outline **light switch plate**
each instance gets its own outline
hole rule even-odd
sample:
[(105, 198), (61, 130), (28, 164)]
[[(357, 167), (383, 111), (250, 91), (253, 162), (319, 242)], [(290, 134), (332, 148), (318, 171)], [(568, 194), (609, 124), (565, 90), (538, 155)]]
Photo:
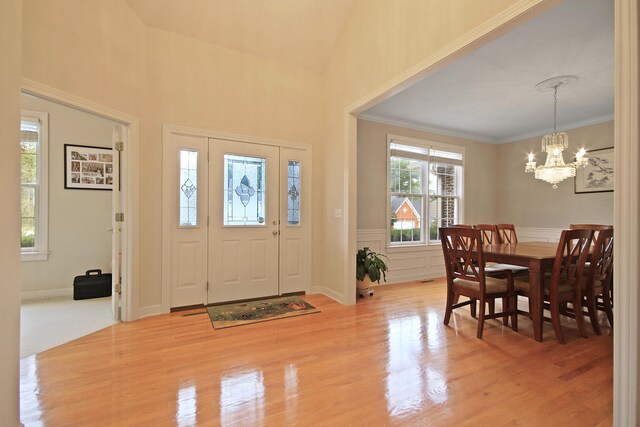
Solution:
[(342, 210), (340, 209), (335, 209), (334, 213), (334, 217), (337, 218), (342, 218)]

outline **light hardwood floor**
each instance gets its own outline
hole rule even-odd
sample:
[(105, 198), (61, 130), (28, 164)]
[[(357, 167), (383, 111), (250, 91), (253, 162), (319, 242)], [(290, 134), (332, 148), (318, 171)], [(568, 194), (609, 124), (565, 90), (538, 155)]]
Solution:
[(551, 326), (545, 323), (543, 344), (533, 341), (531, 322), (522, 316), (517, 334), (497, 320), (486, 321), (483, 340), (476, 339), (476, 323), (466, 307), (455, 311), (449, 327), (443, 326), (445, 288), (442, 279), (431, 283), (411, 283), (378, 287), (373, 297), (359, 300), (355, 306), (343, 306), (322, 295), (305, 296), (322, 313), (214, 331), (206, 315), (183, 316), (176, 313), (113, 326), (21, 361), (21, 417), (24, 424), (58, 426), (155, 426), (174, 425), (277, 426), (300, 425), (352, 426), (417, 425), (421, 426), (480, 425), (566, 426), (579, 425), (612, 425), (612, 339), (608, 327), (603, 327), (603, 336), (579, 337), (572, 319), (563, 323), (567, 345), (557, 344)]

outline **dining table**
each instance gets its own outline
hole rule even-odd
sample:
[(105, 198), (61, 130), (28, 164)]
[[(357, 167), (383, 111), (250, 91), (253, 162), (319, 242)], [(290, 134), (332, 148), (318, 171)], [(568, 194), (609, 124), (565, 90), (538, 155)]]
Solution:
[(558, 244), (553, 242), (540, 242), (532, 241), (507, 244), (495, 244), (483, 246), (483, 253), (485, 262), (494, 262), (528, 267), (529, 271), (530, 295), (530, 313), (533, 324), (534, 334), (534, 340), (541, 342), (543, 335), (544, 280), (543, 280), (545, 272), (550, 272), (553, 266)]

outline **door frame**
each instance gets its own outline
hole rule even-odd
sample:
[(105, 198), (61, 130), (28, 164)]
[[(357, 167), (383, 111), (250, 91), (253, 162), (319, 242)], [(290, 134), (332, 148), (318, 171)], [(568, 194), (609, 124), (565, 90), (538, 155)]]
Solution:
[[(305, 150), (308, 154), (308, 164), (305, 169), (309, 175), (313, 176), (312, 166), (313, 160), (312, 146), (308, 144), (275, 139), (251, 136), (228, 133), (168, 124), (163, 124), (163, 177), (162, 238), (162, 294), (161, 313), (170, 313), (171, 289), (171, 237), (172, 225), (170, 220), (173, 207), (170, 198), (164, 196), (165, 190), (169, 188), (169, 171), (173, 164), (171, 157), (171, 135), (178, 135), (196, 137), (203, 137), (236, 142), (248, 143)], [(313, 196), (312, 179), (308, 179), (308, 202), (307, 238), (306, 245), (307, 285), (305, 292), (311, 293), (311, 279), (312, 275), (311, 264), (312, 257), (311, 252), (312, 246), (313, 215), (312, 202)]]
[(138, 271), (139, 261), (139, 174), (138, 170), (139, 142), (139, 122), (137, 117), (110, 108), (28, 79), (24, 78), (21, 81), (21, 92), (111, 120), (120, 123), (124, 129), (123, 139), (125, 143), (125, 149), (121, 153), (120, 168), (121, 172), (122, 198), (122, 209), (125, 220), (122, 224), (122, 256), (121, 321), (126, 322), (136, 321), (139, 317), (138, 303), (139, 291)]

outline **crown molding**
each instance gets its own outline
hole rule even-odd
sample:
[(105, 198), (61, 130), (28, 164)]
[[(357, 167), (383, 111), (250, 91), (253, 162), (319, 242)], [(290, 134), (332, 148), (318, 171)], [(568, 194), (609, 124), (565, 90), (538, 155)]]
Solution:
[[(614, 120), (614, 114), (608, 114), (606, 115), (600, 116), (559, 126), (562, 131), (566, 131), (583, 127), (602, 123)], [(505, 144), (523, 140), (548, 134), (553, 132), (553, 127), (540, 130), (503, 139), (495, 140), (495, 144)]]
[(440, 135), (460, 138), (480, 142), (494, 144), (498, 143), (496, 140), (480, 136), (470, 133), (458, 131), (440, 127), (422, 124), (416, 122), (383, 118), (368, 114), (359, 114), (358, 119), (404, 128), (432, 133)]
[[(480, 136), (472, 133), (453, 130), (436, 126), (428, 125), (410, 121), (383, 118), (378, 116), (364, 113), (358, 115), (358, 119), (404, 128), (432, 133), (440, 135), (455, 137), (480, 142), (500, 145), (519, 141), (544, 135), (553, 132), (553, 128), (548, 128), (526, 133), (503, 139), (497, 139)], [(613, 114), (605, 115), (570, 123), (566, 125), (561, 126), (561, 130), (570, 130), (611, 121), (615, 118)]]

